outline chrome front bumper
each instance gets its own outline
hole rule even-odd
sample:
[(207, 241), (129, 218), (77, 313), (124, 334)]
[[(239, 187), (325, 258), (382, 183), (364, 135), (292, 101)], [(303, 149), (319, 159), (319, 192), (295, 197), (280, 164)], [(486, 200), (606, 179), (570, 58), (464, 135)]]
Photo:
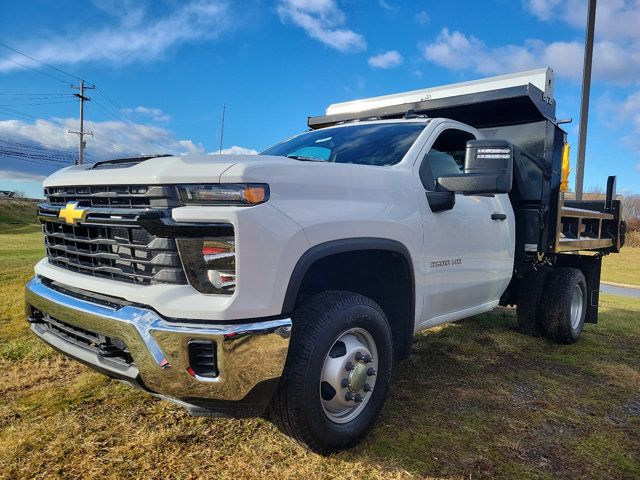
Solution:
[[(92, 303), (90, 291), (83, 297), (62, 292), (47, 285), (40, 277), (35, 277), (27, 284), (25, 296), (26, 313), (32, 324), (32, 331), (44, 341), (56, 349), (110, 376), (141, 386), (153, 393), (174, 399), (194, 399), (230, 401), (242, 401), (257, 384), (281, 377), (286, 359), (291, 329), (291, 319), (282, 319), (223, 325), (200, 322), (169, 321), (150, 309), (136, 306), (121, 306), (100, 302)], [(100, 354), (64, 339), (48, 328), (46, 323), (32, 318), (34, 309), (49, 317), (88, 331), (122, 340), (133, 358), (133, 365), (123, 365), (103, 358)], [(218, 377), (202, 378), (189, 373), (188, 341), (195, 339), (213, 340), (217, 348)]]

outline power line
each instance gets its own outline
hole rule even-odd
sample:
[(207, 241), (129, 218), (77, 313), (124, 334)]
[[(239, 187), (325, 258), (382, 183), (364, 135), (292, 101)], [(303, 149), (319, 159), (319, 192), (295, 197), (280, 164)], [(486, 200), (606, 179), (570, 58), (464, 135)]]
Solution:
[(33, 103), (16, 103), (4, 104), (0, 104), (0, 107), (13, 106), (32, 106), (49, 105), (67, 103), (71, 103), (71, 100), (64, 100), (62, 101), (45, 102)]
[(125, 147), (114, 142), (113, 142), (105, 137), (94, 132), (94, 137), (95, 137), (100, 141), (101, 138), (103, 144), (104, 143), (109, 144), (119, 149), (124, 152), (131, 151), (126, 149), (126, 147)]
[(33, 115), (13, 109), (4, 107), (0, 107), (0, 114), (4, 113), (6, 116), (7, 112), (10, 116), (15, 116), (19, 118), (29, 120), (29, 121), (33, 120), (37, 120), (37, 117)]
[(41, 149), (33, 149), (29, 147), (26, 148), (13, 145), (7, 145), (0, 141), (0, 157), (29, 161), (59, 167), (72, 164), (74, 163), (75, 157), (71, 156), (59, 156), (60, 154)]
[(84, 80), (79, 77), (75, 75), (69, 73), (57, 67), (53, 66), (41, 61), (34, 58), (26, 54), (4, 44), (0, 42), (0, 46), (6, 48), (35, 62), (44, 66), (48, 67), (61, 73), (81, 81)]
[(48, 97), (71, 96), (74, 94), (56, 93), (16, 93), (0, 92), (0, 96), (14, 96), (17, 98), (32, 97), (37, 98)]
[[(117, 120), (127, 123), (131, 125), (136, 125), (136, 119), (129, 115), (132, 120), (126, 119), (121, 114), (115, 113), (112, 109), (107, 107), (101, 103), (94, 99), (93, 102), (99, 107)], [(149, 145), (154, 146), (158, 148), (162, 151), (166, 151), (167, 146), (158, 143), (150, 139), (146, 139), (146, 141)], [(128, 113), (125, 108), (121, 108), (122, 113)], [(101, 91), (97, 86), (95, 90)], [(116, 101), (115, 105), (119, 105)], [(102, 93), (104, 97), (104, 92), (102, 92)], [(114, 104), (113, 102), (110, 103)]]
[(52, 147), (47, 147), (36, 144), (29, 144), (0, 140), (0, 147), (15, 149), (20, 150), (21, 152), (46, 155), (52, 158), (57, 158), (64, 159), (75, 156), (75, 152), (68, 150), (63, 150)]
[[(85, 89), (94, 89), (110, 104), (116, 108), (116, 114), (109, 108), (96, 101), (95, 103), (106, 112), (118, 120), (132, 125), (138, 122), (134, 117), (131, 112), (126, 109), (116, 100), (103, 90), (95, 86), (88, 87), (82, 78), (33, 57), (1, 42), (0, 47), (3, 47), (36, 63), (79, 81), (79, 86), (70, 86), (81, 91), (77, 94), (72, 94), (80, 100), (80, 131), (69, 131), (69, 133), (76, 133), (79, 137), (79, 148), (78, 163), (83, 163), (86, 144), (84, 135), (93, 135), (93, 132), (84, 132), (84, 102), (91, 100), (83, 94)], [(6, 93), (5, 101), (9, 100), (14, 103), (0, 104), (0, 113), (9, 114), (25, 120), (37, 120), (36, 116), (7, 107), (20, 106), (37, 106), (66, 102), (41, 102), (41, 100), (57, 100), (58, 96), (65, 96), (70, 94), (28, 94), (24, 93), (12, 94)], [(66, 84), (70, 83), (54, 75), (5, 56), (0, 56), (8, 61)], [(101, 142), (105, 142), (126, 152), (126, 148), (100, 135)], [(162, 150), (167, 150), (166, 146), (147, 138), (148, 145), (153, 145)], [(24, 103), (24, 100), (33, 100), (32, 103)], [(19, 99), (10, 95), (19, 95)], [(123, 113), (128, 119), (123, 118)], [(21, 103), (15, 103), (18, 99)]]
[[(105, 144), (109, 144), (123, 151), (127, 151), (125, 147), (103, 136), (96, 133), (96, 129), (95, 125), (93, 121), (90, 121), (94, 135), (94, 139), (98, 140), (101, 143)], [(98, 105), (102, 108), (109, 113), (111, 113), (103, 107), (98, 103), (98, 102), (94, 100), (94, 103)]]
[(24, 153), (27, 153), (41, 155), (46, 155), (52, 158), (59, 158), (63, 160), (75, 156), (73, 151), (60, 149), (39, 144), (17, 142), (0, 139), (0, 147), (14, 149)]
[(46, 76), (55, 80), (59, 81), (68, 85), (70, 82), (62, 79), (60, 78), (38, 69), (22, 63), (12, 59), (11, 58), (0, 55), (0, 58), (2, 58), (8, 61), (18, 65), (36, 72)]

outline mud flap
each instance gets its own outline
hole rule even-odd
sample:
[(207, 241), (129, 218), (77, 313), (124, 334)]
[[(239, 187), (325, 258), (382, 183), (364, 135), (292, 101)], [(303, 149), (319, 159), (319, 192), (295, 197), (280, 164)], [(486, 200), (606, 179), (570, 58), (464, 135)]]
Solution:
[(596, 324), (598, 320), (599, 298), (599, 292), (601, 272), (602, 257), (599, 255), (590, 256), (584, 255), (562, 254), (564, 255), (558, 255), (557, 266), (567, 267), (571, 267), (580, 269), (585, 277), (586, 282), (588, 303), (587, 308), (585, 322), (588, 323)]

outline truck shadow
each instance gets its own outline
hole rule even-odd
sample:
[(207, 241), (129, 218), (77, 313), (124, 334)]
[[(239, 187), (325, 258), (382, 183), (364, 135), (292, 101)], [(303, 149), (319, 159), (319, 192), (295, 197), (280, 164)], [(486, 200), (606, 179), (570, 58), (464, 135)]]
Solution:
[[(387, 405), (368, 439), (354, 450), (337, 456), (379, 465), (391, 472), (408, 472), (419, 476), (492, 477), (552, 476), (556, 477), (599, 476), (596, 471), (610, 463), (597, 457), (608, 458), (616, 444), (594, 449), (587, 446), (594, 436), (621, 438), (618, 448), (624, 458), (638, 433), (638, 418), (625, 417), (627, 423), (634, 421), (635, 431), (630, 426), (622, 436), (619, 426), (611, 423), (612, 412), (624, 416), (624, 404), (634, 400), (628, 392), (637, 392), (640, 387), (616, 373), (630, 367), (640, 379), (640, 331), (617, 325), (612, 329), (588, 325), (581, 341), (575, 345), (555, 345), (544, 339), (525, 336), (516, 330), (515, 309), (500, 309), (492, 313), (478, 316), (434, 329), (416, 337), (411, 356), (396, 368)], [(637, 312), (625, 308), (609, 310), (603, 320), (632, 318)], [(593, 421), (584, 422), (585, 414)]]

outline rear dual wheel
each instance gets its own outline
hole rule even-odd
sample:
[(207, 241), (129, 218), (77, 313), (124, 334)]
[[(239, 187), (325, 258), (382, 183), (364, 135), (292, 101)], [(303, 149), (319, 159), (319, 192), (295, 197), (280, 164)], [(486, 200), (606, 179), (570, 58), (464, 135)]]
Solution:
[(556, 343), (569, 344), (577, 342), (583, 330), (586, 316), (587, 304), (587, 291), (585, 277), (579, 269), (562, 267), (534, 272), (522, 279), (519, 287), (517, 315), (519, 328), (525, 333), (537, 335), (543, 335)]
[(580, 270), (573, 268), (556, 268), (546, 284), (543, 295), (544, 300), (543, 309), (543, 320), (545, 336), (556, 343), (569, 344), (577, 342), (583, 330), (586, 316), (587, 302), (587, 291), (585, 278)]

